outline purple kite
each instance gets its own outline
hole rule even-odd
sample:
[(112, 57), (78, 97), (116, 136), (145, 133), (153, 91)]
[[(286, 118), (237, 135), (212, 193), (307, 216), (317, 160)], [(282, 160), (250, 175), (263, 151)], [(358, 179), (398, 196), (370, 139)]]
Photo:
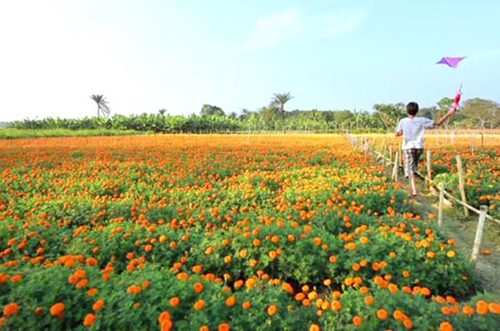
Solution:
[(440, 61), (435, 64), (445, 64), (453, 68), (457, 68), (458, 64), (464, 59), (467, 57), (443, 57)]

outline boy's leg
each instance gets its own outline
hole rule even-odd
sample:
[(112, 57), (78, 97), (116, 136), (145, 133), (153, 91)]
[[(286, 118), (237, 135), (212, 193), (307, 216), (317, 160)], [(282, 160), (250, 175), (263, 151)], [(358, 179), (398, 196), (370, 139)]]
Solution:
[(405, 165), (405, 173), (407, 172), (408, 177), (409, 177), (411, 189), (411, 194), (412, 196), (416, 196), (418, 194), (415, 176), (416, 170), (417, 169), (416, 165), (418, 161), (418, 159), (416, 159), (417, 155), (418, 155), (415, 149), (408, 149), (410, 150), (405, 150), (405, 160), (407, 165)]
[(418, 167), (419, 161), (422, 155), (424, 150), (422, 149), (413, 149), (413, 168), (412, 170), (416, 176), (418, 172)]
[(412, 168), (410, 167), (411, 161), (411, 154), (410, 150), (403, 150), (404, 162), (404, 173), (406, 178), (409, 178), (411, 171), (412, 173)]

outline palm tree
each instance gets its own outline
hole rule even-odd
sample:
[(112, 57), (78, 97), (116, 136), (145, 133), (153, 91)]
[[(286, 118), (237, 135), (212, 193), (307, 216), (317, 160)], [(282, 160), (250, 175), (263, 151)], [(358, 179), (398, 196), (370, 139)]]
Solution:
[(97, 106), (97, 117), (99, 118), (101, 113), (105, 115), (106, 117), (110, 115), (110, 109), (108, 103), (105, 98), (104, 95), (91, 95), (90, 98), (96, 102)]
[(285, 111), (284, 107), (286, 103), (292, 99), (293, 99), (293, 97), (290, 92), (285, 92), (287, 93), (277, 94), (275, 93), (272, 99), (271, 100), (271, 105), (275, 107), (278, 107), (281, 113), (282, 123), (282, 129), (284, 133), (285, 131)]

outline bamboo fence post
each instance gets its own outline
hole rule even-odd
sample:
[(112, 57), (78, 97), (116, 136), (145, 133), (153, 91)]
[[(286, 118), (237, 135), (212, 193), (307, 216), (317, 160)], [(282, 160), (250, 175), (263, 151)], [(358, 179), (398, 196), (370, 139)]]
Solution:
[(486, 217), (487, 211), (487, 206), (481, 204), (480, 208), (480, 212), (477, 229), (473, 247), (472, 252), (471, 259), (474, 263), (477, 260), (481, 243), (482, 236), (483, 234)]
[(438, 226), (441, 227), (443, 222), (443, 216), (444, 198), (444, 183), (440, 183), (439, 186), (439, 199), (438, 218)]
[(474, 137), (470, 132), (469, 134), (469, 142), (471, 154), (474, 154), (474, 143), (473, 141)]
[(388, 161), (389, 163), (388, 164), (390, 165), (393, 158), (391, 157), (393, 157), (393, 153), (392, 146), (390, 146), (388, 147), (389, 151), (389, 156), (388, 154), (389, 161)]
[(398, 163), (399, 157), (399, 152), (396, 152), (395, 158), (394, 160), (394, 164), (392, 176), (393, 181), (396, 182), (398, 181), (398, 173), (399, 167)]
[[(459, 176), (459, 188), (461, 196), (462, 202), (467, 205), (467, 199), (465, 189), (465, 182), (464, 177), (462, 160), (459, 154), (456, 157), (458, 174)], [(465, 216), (469, 216), (469, 212), (468, 208), (464, 205), (463, 208)]]
[(431, 150), (427, 150), (427, 159), (426, 157), (427, 165), (427, 178), (426, 178), (428, 183), (430, 183), (432, 179), (432, 173), (431, 160), (432, 154)]

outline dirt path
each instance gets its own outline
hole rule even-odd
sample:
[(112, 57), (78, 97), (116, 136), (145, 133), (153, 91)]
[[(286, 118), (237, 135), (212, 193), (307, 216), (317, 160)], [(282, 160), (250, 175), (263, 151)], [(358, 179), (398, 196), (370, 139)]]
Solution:
[[(476, 269), (480, 283), (485, 291), (490, 293), (500, 300), (500, 226), (487, 220), (482, 240), (481, 250), (490, 249), (492, 253), (488, 256), (480, 255), (476, 264)], [(444, 235), (457, 241), (459, 251), (466, 256), (470, 258), (477, 225), (478, 217), (475, 213), (467, 218), (455, 207), (445, 206), (444, 212), (443, 225), (441, 231)], [(438, 197), (432, 194), (424, 185), (420, 185), (421, 194), (414, 200), (415, 211), (423, 216), (430, 213), (438, 215)]]

